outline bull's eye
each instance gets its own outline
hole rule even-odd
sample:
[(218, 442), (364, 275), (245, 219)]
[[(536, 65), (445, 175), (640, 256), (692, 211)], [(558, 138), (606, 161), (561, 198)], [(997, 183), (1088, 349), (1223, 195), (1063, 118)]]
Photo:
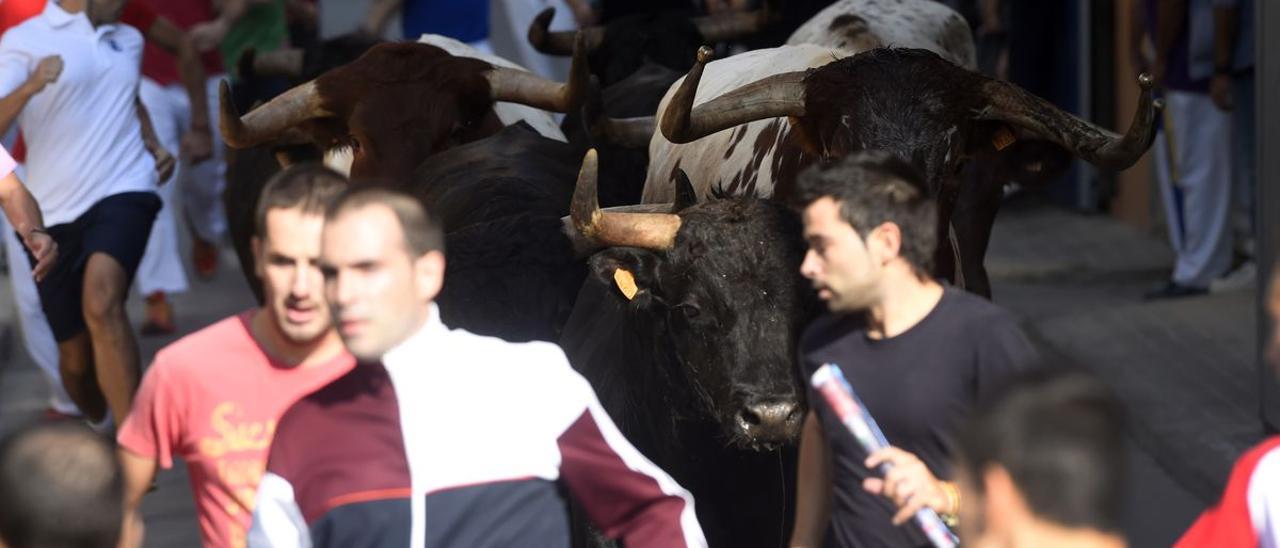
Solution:
[(676, 309), (680, 311), (687, 319), (695, 319), (700, 315), (701, 311), (697, 305), (689, 303), (683, 303), (676, 306)]

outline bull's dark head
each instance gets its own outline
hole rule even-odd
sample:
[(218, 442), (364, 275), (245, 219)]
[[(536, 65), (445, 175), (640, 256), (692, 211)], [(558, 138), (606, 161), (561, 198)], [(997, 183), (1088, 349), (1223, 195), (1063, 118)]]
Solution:
[(350, 148), (353, 154), (352, 177), (405, 181), (420, 162), (434, 153), (491, 135), (502, 127), (493, 109), (495, 101), (509, 101), (565, 113), (583, 101), (588, 77), (580, 46), (568, 84), (551, 82), (524, 71), (495, 66), (477, 59), (455, 56), (431, 45), (407, 42), (379, 44), (355, 60), (294, 88), (241, 117), (232, 104), (224, 86), (221, 96), (221, 126), (225, 141), (233, 147), (241, 148), (300, 134), (324, 150)]
[(742, 447), (769, 448), (795, 440), (798, 435), (803, 415), (794, 370), (795, 345), (801, 330), (816, 310), (811, 294), (797, 272), (804, 251), (798, 217), (777, 203), (755, 199), (727, 199), (694, 204), (690, 187), (670, 213), (623, 213), (599, 210), (595, 194), (596, 157), (592, 150), (584, 161), (572, 207), (572, 219), (577, 232), (604, 249), (589, 259), (590, 274), (615, 289), (613, 297), (648, 317), (666, 364), (673, 369), (668, 376), (686, 393), (675, 399), (690, 407), (682, 411), (700, 420), (715, 422), (728, 442)]
[[(714, 16), (690, 17), (688, 13), (680, 11), (632, 15), (620, 18), (603, 27), (595, 26), (582, 29), (590, 59), (591, 72), (599, 78), (603, 86), (609, 86), (624, 79), (638, 70), (647, 61), (681, 72), (688, 70), (695, 53), (701, 44), (725, 41), (753, 34), (769, 23), (770, 14), (765, 10), (751, 12), (731, 13)], [(555, 32), (548, 30), (554, 15), (554, 8), (546, 8), (531, 22), (527, 37), (531, 45), (544, 54), (566, 56), (573, 54), (574, 32)]]
[(1025, 180), (1051, 177), (1055, 168), (1064, 169), (1071, 154), (1105, 169), (1122, 170), (1138, 160), (1154, 139), (1155, 113), (1148, 77), (1139, 78), (1143, 89), (1140, 105), (1126, 134), (1118, 135), (1076, 117), (1008, 82), (991, 79), (953, 64), (926, 50), (879, 48), (805, 71), (777, 74), (739, 88), (692, 109), (695, 91), (711, 52), (704, 47), (696, 63), (671, 99), (660, 123), (661, 132), (672, 142), (685, 143), (744, 123), (776, 117), (789, 117), (804, 146), (784, 153), (806, 155), (808, 162), (838, 158), (861, 149), (884, 149), (915, 165), (926, 177), (933, 191), (942, 194), (958, 185), (957, 175), (967, 160), (977, 158), (996, 161), (1010, 178)]

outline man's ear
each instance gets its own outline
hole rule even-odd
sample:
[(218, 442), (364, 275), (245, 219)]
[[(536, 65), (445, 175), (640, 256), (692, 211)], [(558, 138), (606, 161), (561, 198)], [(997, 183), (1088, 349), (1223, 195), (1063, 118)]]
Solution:
[(611, 294), (640, 308), (648, 307), (652, 304), (657, 288), (657, 268), (660, 260), (655, 253), (644, 249), (624, 247), (607, 249), (596, 254), (589, 259), (589, 274), (596, 282), (612, 288)]
[(431, 251), (413, 260), (414, 274), (417, 278), (418, 284), (419, 298), (428, 301), (432, 301), (438, 296), (444, 281), (446, 264), (444, 254), (439, 251)]
[(901, 253), (902, 239), (901, 228), (895, 222), (884, 222), (868, 233), (865, 243), (873, 257), (878, 257), (882, 263), (886, 263), (894, 258), (899, 257)]

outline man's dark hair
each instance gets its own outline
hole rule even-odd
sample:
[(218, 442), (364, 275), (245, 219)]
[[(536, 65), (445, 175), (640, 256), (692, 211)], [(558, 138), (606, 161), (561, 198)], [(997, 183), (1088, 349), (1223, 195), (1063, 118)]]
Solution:
[(1082, 371), (1067, 368), (1046, 366), (1035, 368), (1015, 379), (994, 398), (980, 404), (959, 436), (960, 463), (980, 494), (984, 491), (983, 472), (991, 466), (997, 465), (1006, 469), (1033, 513), (1039, 518), (1065, 527), (1093, 529), (1106, 532), (1119, 532), (1124, 485), (1123, 410), (1114, 395), (1094, 377)]
[(420, 257), (432, 251), (444, 252), (444, 234), (442, 230), (418, 200), (404, 193), (380, 187), (363, 186), (350, 188), (332, 202), (326, 212), (326, 222), (331, 221), (351, 211), (359, 210), (372, 205), (381, 205), (391, 210), (397, 219), (403, 232), (405, 242), (412, 256)]
[(304, 213), (322, 215), (330, 201), (340, 194), (348, 187), (347, 179), (335, 171), (316, 163), (303, 163), (293, 165), (277, 173), (270, 178), (262, 190), (255, 212), (255, 235), (260, 238), (266, 237), (266, 217), (269, 210), (301, 208)]
[(937, 219), (935, 205), (920, 174), (911, 165), (884, 151), (861, 151), (832, 162), (817, 164), (801, 172), (797, 178), (796, 195), (799, 207), (803, 208), (824, 197), (829, 197), (840, 205), (840, 218), (850, 224), (863, 239), (874, 229), (884, 223), (891, 222), (899, 226), (902, 236), (900, 254), (920, 276), (929, 276), (937, 239)]
[(123, 479), (120, 465), (112, 448), (96, 433), (84, 426), (69, 422), (37, 424), (19, 431), (0, 443), (0, 538), (11, 548), (37, 547), (44, 548), (89, 548), (114, 547), (119, 543), (123, 519)]

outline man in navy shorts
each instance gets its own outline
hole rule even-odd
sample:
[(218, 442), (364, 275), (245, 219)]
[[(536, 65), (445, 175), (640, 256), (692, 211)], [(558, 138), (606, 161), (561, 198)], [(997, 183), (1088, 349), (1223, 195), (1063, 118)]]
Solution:
[(175, 160), (159, 146), (138, 96), (143, 38), (137, 29), (117, 23), (125, 0), (50, 0), (42, 13), (7, 31), (0, 42), (0, 132), (6, 131), (16, 119), (27, 143), (27, 182), (41, 209), (49, 233), (58, 244), (61, 259), (38, 284), (41, 303), (58, 344), (61, 381), (72, 399), (91, 419), (100, 420), (110, 410), (118, 422), (127, 415), (139, 378), (139, 351), (123, 306), (161, 201), (155, 192), (158, 173), (166, 178)]

